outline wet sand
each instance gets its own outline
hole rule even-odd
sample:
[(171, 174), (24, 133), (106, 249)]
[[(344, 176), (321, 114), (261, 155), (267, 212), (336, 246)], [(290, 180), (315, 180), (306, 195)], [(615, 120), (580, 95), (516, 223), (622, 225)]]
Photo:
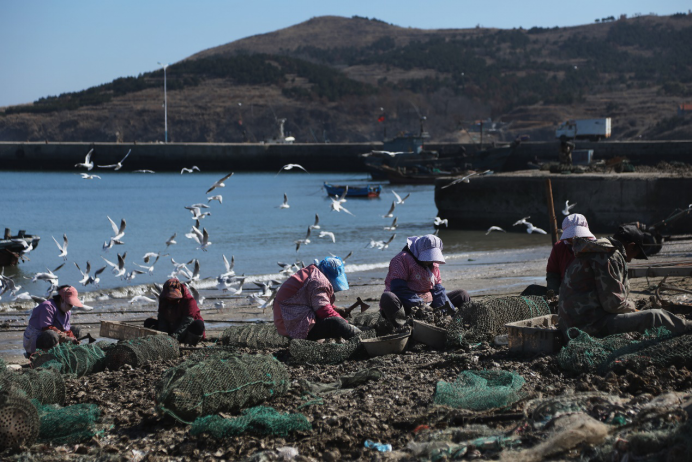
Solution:
[[(463, 258), (450, 259), (440, 268), (446, 290), (466, 289), (472, 297), (487, 297), (509, 295), (519, 295), (525, 287), (531, 284), (545, 284), (545, 266), (550, 250), (550, 245), (520, 250), (494, 251), (472, 260)], [(86, 303), (96, 308), (90, 312), (75, 312), (73, 323), (90, 332), (94, 337), (98, 337), (100, 322), (104, 320), (127, 322), (140, 325), (148, 317), (156, 316), (156, 304), (132, 305), (128, 303), (130, 298), (143, 290), (142, 286), (123, 288), (106, 297), (98, 292), (87, 294), (87, 298), (95, 299)], [(249, 305), (246, 295), (252, 292), (252, 283), (246, 283), (242, 296), (232, 297), (214, 289), (200, 290), (200, 294), (205, 297), (201, 307), (209, 338), (214, 338), (231, 325), (250, 322), (270, 322), (272, 318), (271, 307), (265, 310)], [(31, 312), (30, 306), (4, 303), (0, 308), (0, 357), (9, 363), (24, 364), (29, 362), (23, 357), (22, 336)], [(378, 309), (378, 302), (383, 290), (386, 268), (348, 274), (351, 289), (336, 294), (336, 305), (347, 306), (353, 304), (358, 296), (371, 306), (370, 310)], [(647, 264), (677, 261), (691, 261), (691, 244), (689, 240), (669, 243), (656, 255), (647, 260)], [(631, 280), (631, 299), (648, 298), (653, 294), (651, 286), (657, 284), (662, 278), (639, 278)], [(691, 277), (668, 278), (667, 284), (691, 290)], [(224, 300), (225, 308), (221, 310), (213, 309), (214, 302)], [(26, 306), (25, 310), (7, 311), (18, 306)], [(630, 264), (641, 264), (645, 261), (635, 261)]]

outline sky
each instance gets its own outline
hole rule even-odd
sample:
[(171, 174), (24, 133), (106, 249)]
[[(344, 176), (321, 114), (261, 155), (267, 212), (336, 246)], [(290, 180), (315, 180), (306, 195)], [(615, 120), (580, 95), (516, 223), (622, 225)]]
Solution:
[(331, 15), (347, 17), (358, 16), (378, 19), (398, 26), (425, 29), (489, 27), (506, 29), (540, 27), (565, 27), (594, 23), (595, 19), (621, 15), (650, 14), (666, 15), (690, 11), (691, 0), (582, 0), (563, 2), (540, 0), (425, 0), (320, 0), (116, 0), (0, 0), (0, 107), (31, 102), (43, 97), (78, 91), (123, 77), (133, 76), (158, 69), (158, 63), (174, 63), (200, 51), (250, 36), (271, 32), (298, 24), (313, 17)]

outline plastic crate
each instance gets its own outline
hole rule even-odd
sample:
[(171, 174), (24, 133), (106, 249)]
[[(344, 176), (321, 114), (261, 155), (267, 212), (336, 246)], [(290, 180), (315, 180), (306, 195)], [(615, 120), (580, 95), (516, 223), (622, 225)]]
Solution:
[(561, 346), (563, 337), (561, 331), (557, 329), (558, 317), (556, 314), (551, 314), (506, 324), (508, 335), (509, 347), (510, 353), (523, 354), (552, 354)]

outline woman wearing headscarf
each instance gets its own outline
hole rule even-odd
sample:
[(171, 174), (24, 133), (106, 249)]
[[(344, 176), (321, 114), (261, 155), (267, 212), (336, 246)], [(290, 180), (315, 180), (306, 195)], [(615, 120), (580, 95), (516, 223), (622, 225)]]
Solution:
[(385, 290), (380, 299), (380, 309), (383, 316), (395, 327), (403, 327), (411, 313), (412, 308), (429, 305), (433, 308), (442, 307), (447, 302), (457, 309), (470, 300), (469, 294), (464, 290), (446, 291), (442, 284), (439, 268), (439, 264), (446, 264), (442, 253), (443, 245), (442, 240), (436, 236), (430, 235), (409, 237), (406, 246), (390, 262), (389, 269), (385, 282)]
[(165, 282), (159, 300), (158, 317), (145, 320), (144, 327), (165, 332), (182, 343), (195, 345), (206, 336), (204, 322), (197, 304), (189, 289), (176, 278), (171, 278)]
[(327, 257), (321, 261), (303, 268), (286, 280), (278, 290), (273, 304), (274, 322), (279, 334), (295, 339), (320, 340), (318, 339), (337, 338), (350, 339), (362, 331), (344, 320), (345, 313), (343, 309), (334, 305), (336, 292), (349, 289), (344, 269), (344, 262), (338, 257)]
[(80, 328), (71, 325), (71, 311), (74, 306), (80, 308), (84, 306), (79, 299), (77, 290), (73, 286), (65, 285), (58, 288), (58, 294), (46, 300), (34, 308), (24, 333), (23, 344), (27, 356), (32, 354), (38, 349), (47, 350), (60, 343), (79, 343), (77, 339), (80, 335)]

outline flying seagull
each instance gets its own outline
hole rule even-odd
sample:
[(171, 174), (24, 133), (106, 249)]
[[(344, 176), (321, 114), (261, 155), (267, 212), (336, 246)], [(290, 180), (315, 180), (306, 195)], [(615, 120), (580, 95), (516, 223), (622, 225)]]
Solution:
[(101, 177), (97, 175), (92, 175), (85, 173), (81, 173), (81, 178), (87, 180), (97, 179), (101, 179)]
[(569, 204), (569, 202), (567, 199), (565, 203), (565, 207), (562, 211), (562, 213), (566, 216), (570, 215), (570, 211), (575, 205), (576, 207), (577, 203)]
[(61, 257), (65, 260), (67, 260), (67, 254), (68, 240), (65, 233), (64, 233), (63, 238), (63, 245), (61, 246), (56, 239), (52, 236), (53, 239), (56, 244), (56, 245), (60, 251), (59, 257)]
[(487, 235), (494, 231), (507, 232), (501, 228), (497, 226), (492, 226), (487, 230), (486, 235)]
[(448, 219), (442, 219), (439, 217), (435, 217), (433, 225), (434, 224), (435, 226), (439, 226), (444, 224), (447, 228), (448, 224)]
[(281, 210), (282, 209), (290, 208), (290, 205), (288, 203), (288, 198), (286, 193), (284, 193), (284, 200), (282, 204), (278, 206)]
[(286, 171), (290, 170), (294, 168), (299, 168), (307, 173), (309, 173), (305, 168), (298, 164), (286, 164), (281, 168), (275, 176), (282, 172), (282, 171), (286, 170)]
[(393, 217), (393, 213), (396, 207), (396, 203), (397, 202), (393, 201), (391, 206), (387, 214), (382, 216), (384, 218), (391, 218)]
[(93, 150), (92, 148), (86, 155), (85, 157), (85, 161), (82, 163), (75, 164), (75, 167), (86, 167), (89, 171), (93, 169), (94, 165), (95, 164), (91, 161), (91, 157)]
[(540, 228), (536, 227), (531, 223), (527, 221), (526, 220), (526, 219), (531, 217), (526, 217), (522, 219), (517, 221), (513, 226), (523, 224), (527, 227), (526, 228), (528, 234), (532, 234), (534, 232), (541, 234), (546, 234), (548, 233), (544, 230)]
[(397, 205), (402, 204), (410, 197), (411, 193), (409, 193), (403, 198), (401, 198), (394, 190), (390, 191), (395, 195), (396, 199), (396, 203)]
[(219, 187), (225, 187), (224, 181), (231, 177), (233, 174), (233, 172), (227, 175), (221, 179), (215, 182), (206, 192), (206, 194), (208, 194), (215, 189)]
[(208, 197), (208, 202), (210, 202), (214, 200), (217, 200), (221, 205), (223, 199), (222, 195), (216, 195), (214, 196)]
[(181, 174), (186, 173), (191, 173), (194, 171), (198, 171), (199, 173), (200, 169), (196, 166), (192, 166), (191, 168), (182, 168), (181, 170)]
[(316, 212), (315, 216), (315, 220), (314, 224), (309, 227), (312, 229), (320, 229), (319, 220), (319, 216)]
[(112, 168), (116, 171), (121, 169), (123, 165), (122, 164), (127, 158), (129, 155), (131, 151), (131, 149), (130, 149), (123, 159), (115, 164), (107, 165), (98, 165), (99, 168)]

